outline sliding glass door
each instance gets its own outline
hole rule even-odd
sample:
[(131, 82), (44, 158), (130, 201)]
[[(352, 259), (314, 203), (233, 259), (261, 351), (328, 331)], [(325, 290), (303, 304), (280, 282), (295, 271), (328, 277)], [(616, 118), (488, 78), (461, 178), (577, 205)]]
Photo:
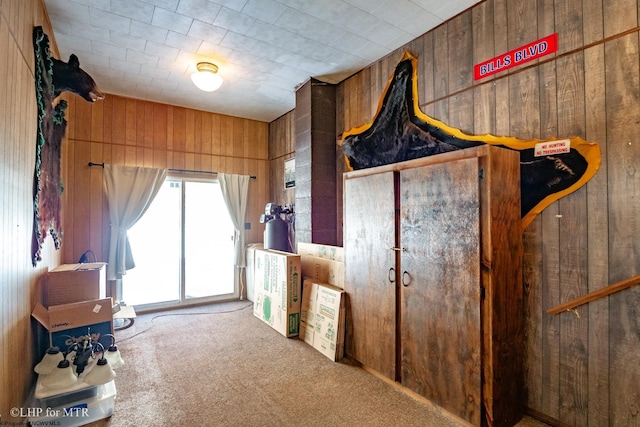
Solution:
[(126, 304), (135, 306), (140, 310), (235, 298), (238, 294), (233, 266), (234, 229), (223, 200), (219, 184), (215, 181), (169, 177), (148, 210), (128, 234), (136, 264), (135, 268), (128, 270), (122, 281), (123, 299)]

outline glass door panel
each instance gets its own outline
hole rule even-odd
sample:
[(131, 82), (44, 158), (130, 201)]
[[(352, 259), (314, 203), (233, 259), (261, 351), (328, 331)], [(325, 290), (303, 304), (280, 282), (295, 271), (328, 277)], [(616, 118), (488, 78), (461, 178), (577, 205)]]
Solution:
[(186, 299), (225, 295), (230, 295), (234, 293), (234, 228), (226, 208), (218, 182), (186, 182), (185, 187), (185, 274), (184, 278)]
[(123, 278), (123, 301), (128, 305), (152, 304), (180, 300), (180, 289), (178, 285), (180, 281), (181, 239), (181, 215), (179, 207), (181, 203), (181, 195), (180, 182), (166, 180), (148, 209), (143, 216), (127, 233), (136, 267), (127, 271)]

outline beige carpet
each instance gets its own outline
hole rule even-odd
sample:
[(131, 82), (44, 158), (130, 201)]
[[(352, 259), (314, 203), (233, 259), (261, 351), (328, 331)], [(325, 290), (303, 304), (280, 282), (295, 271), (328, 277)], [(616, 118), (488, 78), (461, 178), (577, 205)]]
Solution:
[[(132, 327), (115, 333), (126, 365), (117, 370), (115, 412), (111, 418), (90, 424), (95, 427), (148, 426), (393, 426), (458, 426), (460, 422), (430, 404), (417, 400), (347, 360), (336, 364), (299, 339), (287, 339), (253, 316), (250, 301), (238, 301), (167, 312), (140, 315)], [(526, 416), (519, 426), (545, 426)]]

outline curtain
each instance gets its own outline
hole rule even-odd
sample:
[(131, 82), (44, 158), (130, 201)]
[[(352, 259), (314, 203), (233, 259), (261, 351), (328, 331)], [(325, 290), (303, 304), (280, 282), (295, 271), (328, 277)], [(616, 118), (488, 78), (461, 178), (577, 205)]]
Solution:
[(250, 177), (245, 175), (239, 175), (218, 173), (217, 176), (222, 192), (224, 200), (235, 229), (235, 249), (234, 262), (236, 267), (241, 268), (246, 266), (244, 249), (245, 235), (245, 230), (244, 225), (248, 196), (248, 186)]
[(105, 164), (104, 186), (108, 201), (111, 230), (109, 255), (107, 269), (107, 280), (121, 279), (128, 269), (135, 267), (133, 258), (127, 235), (127, 231), (139, 220), (148, 208), (160, 189), (167, 175), (167, 169), (160, 169), (126, 166), (111, 165)]

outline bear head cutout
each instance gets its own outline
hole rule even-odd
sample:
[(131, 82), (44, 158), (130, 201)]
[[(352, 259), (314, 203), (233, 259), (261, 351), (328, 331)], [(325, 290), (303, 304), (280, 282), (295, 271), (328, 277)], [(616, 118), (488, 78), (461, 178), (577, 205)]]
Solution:
[(54, 86), (54, 97), (56, 97), (65, 91), (69, 91), (78, 95), (90, 102), (103, 99), (105, 94), (100, 90), (90, 75), (80, 68), (79, 60), (75, 54), (71, 54), (68, 63), (51, 57), (53, 63), (53, 71), (52, 82)]

